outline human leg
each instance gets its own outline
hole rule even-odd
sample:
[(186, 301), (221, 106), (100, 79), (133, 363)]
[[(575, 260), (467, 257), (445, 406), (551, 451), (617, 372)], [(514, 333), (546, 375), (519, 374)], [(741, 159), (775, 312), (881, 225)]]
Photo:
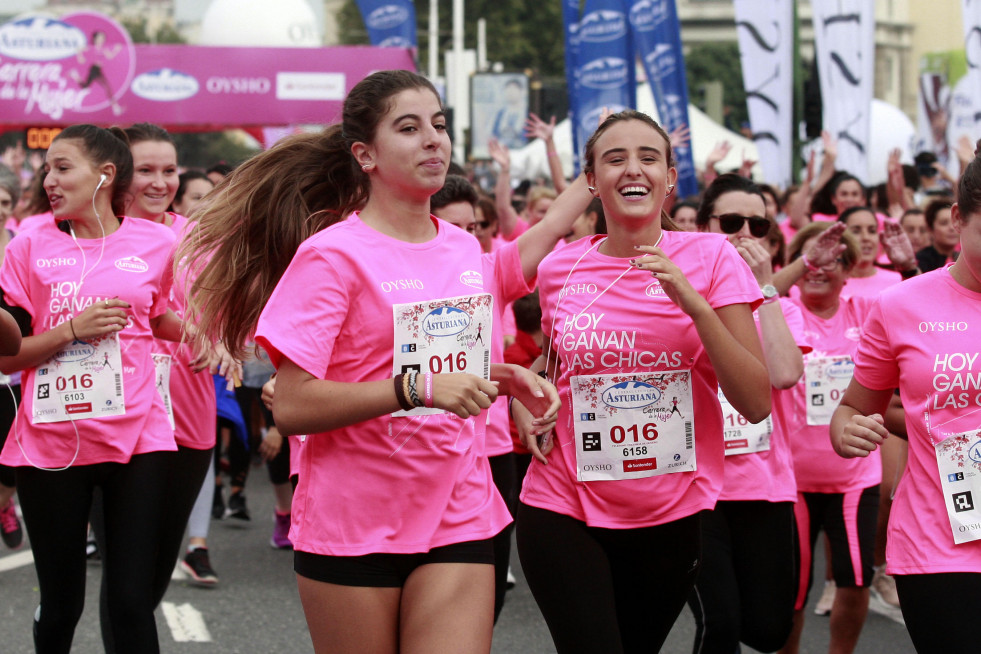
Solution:
[[(494, 537), (494, 553), (495, 557), (494, 572), (494, 622), (496, 622), (502, 610), (507, 589), (507, 575), (510, 562), (511, 538), (514, 522)], [(497, 488), (512, 515), (515, 513), (517, 496), (514, 455), (510, 452), (499, 456), (489, 457), (492, 477)]]
[(737, 580), (732, 559), (732, 547), (728, 515), (725, 510), (726, 502), (718, 502), (714, 511), (706, 511), (702, 519), (702, 547), (701, 568), (688, 602), (695, 619), (696, 627), (693, 651), (697, 654), (716, 652), (731, 654), (737, 649), (739, 640), (740, 608)]
[[(973, 616), (981, 615), (981, 573), (950, 573), (895, 576), (904, 619), (911, 639), (917, 652), (921, 654), (929, 654), (964, 651), (976, 638)], [(948, 597), (956, 606), (941, 600)]]
[(86, 573), (85, 545), (92, 492), (100, 466), (79, 466), (62, 471), (54, 472), (27, 467), (16, 468), (16, 477), (24, 519), (30, 539), (40, 594), (40, 605), (34, 629), (36, 651), (40, 654), (69, 652), (75, 628), (83, 610)]
[(297, 574), (298, 589), (314, 648), (318, 654), (397, 654), (399, 650), (398, 615), (402, 589), (387, 587), (356, 587), (317, 581)]
[(400, 606), (400, 654), (484, 654), (490, 651), (494, 619), (494, 567), (486, 564), (468, 563), (436, 563), (421, 566), (410, 574), (403, 588)]
[(519, 503), (517, 521), (517, 547), (525, 577), (547, 624), (558, 654), (621, 654), (624, 650), (621, 642), (612, 576), (607, 554), (585, 524), (567, 516)]
[(167, 499), (165, 490), (176, 452), (152, 452), (133, 456), (127, 464), (121, 464), (102, 483), (105, 526), (105, 550), (103, 554), (103, 573), (106, 578), (106, 596), (113, 641), (119, 652), (156, 652), (159, 648), (153, 611), (155, 607), (154, 586), (160, 552), (161, 524)]

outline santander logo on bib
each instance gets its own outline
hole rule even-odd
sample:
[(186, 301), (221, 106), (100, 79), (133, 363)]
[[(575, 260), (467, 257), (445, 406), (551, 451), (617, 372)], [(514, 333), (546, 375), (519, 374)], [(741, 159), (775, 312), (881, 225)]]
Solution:
[(123, 271), (137, 273), (143, 273), (148, 272), (150, 268), (148, 264), (140, 258), (136, 256), (132, 256), (118, 259), (114, 263), (116, 268)]
[(639, 409), (657, 403), (661, 398), (662, 394), (660, 390), (653, 386), (644, 382), (636, 381), (625, 381), (613, 385), (603, 390), (601, 397), (604, 403), (611, 407), (627, 409)]
[(471, 323), (470, 315), (465, 311), (451, 306), (444, 306), (433, 310), (423, 318), (422, 325), (426, 334), (437, 337), (453, 336), (465, 330)]

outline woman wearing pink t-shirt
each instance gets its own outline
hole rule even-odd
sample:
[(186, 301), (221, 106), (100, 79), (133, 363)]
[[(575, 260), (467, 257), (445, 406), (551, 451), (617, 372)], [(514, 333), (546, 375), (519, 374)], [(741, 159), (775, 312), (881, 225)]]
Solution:
[(767, 216), (762, 190), (749, 179), (736, 174), (725, 174), (716, 178), (705, 192), (696, 220), (700, 232), (724, 233), (750, 267), (765, 299), (755, 313), (771, 384), (772, 418), (752, 426), (725, 402), (723, 408), (726, 450), (725, 482), (717, 505), (702, 518), (702, 567), (689, 603), (696, 620), (695, 652), (731, 654), (742, 642), (762, 652), (774, 652), (784, 645), (791, 631), (798, 573), (794, 505), (797, 498), (791, 451), (793, 437), (800, 428), (793, 410), (792, 391), (803, 373), (802, 350), (811, 351), (803, 334), (803, 319), (800, 308), (788, 299), (781, 299), (774, 285), (771, 253), (763, 246), (774, 225)]
[(799, 533), (801, 574), (795, 614), (795, 627), (783, 652), (797, 652), (804, 619), (803, 610), (812, 581), (812, 554), (819, 530), (824, 529), (831, 545), (831, 567), (837, 588), (831, 615), (831, 651), (851, 651), (855, 645), (866, 617), (873, 566), (873, 553), (881, 476), (881, 461), (877, 458), (845, 466), (832, 450), (828, 436), (828, 426), (831, 415), (851, 374), (852, 360), (871, 300), (861, 297), (846, 297), (842, 291), (853, 267), (860, 256), (858, 245), (850, 234), (829, 223), (811, 223), (799, 231), (788, 248), (791, 261), (806, 257), (803, 252), (813, 252), (823, 234), (839, 234), (844, 248), (834, 261), (819, 266), (808, 260), (808, 270), (797, 282), (799, 296), (793, 300), (803, 312), (805, 337), (814, 348), (804, 359), (805, 374), (794, 390), (794, 410), (800, 425), (794, 439), (793, 457), (798, 493), (795, 511)]
[(863, 339), (856, 356), (855, 374), (832, 420), (832, 440), (837, 453), (846, 458), (872, 456), (889, 436), (881, 418), (897, 386), (905, 407), (910, 459), (897, 491), (889, 524), (887, 567), (895, 579), (907, 628), (918, 652), (972, 651), (975, 625), (969, 617), (981, 612), (981, 540), (977, 504), (979, 494), (978, 417), (981, 395), (978, 328), (981, 324), (981, 155), (981, 141), (974, 160), (966, 167), (958, 186), (958, 203), (952, 207), (952, 221), (960, 237), (962, 252), (957, 261), (882, 293), (864, 325)]
[[(891, 220), (883, 220), (881, 233), (879, 219), (868, 207), (852, 207), (844, 211), (838, 218), (856, 239), (860, 249), (860, 256), (849, 278), (845, 294), (873, 298), (886, 288), (918, 273), (916, 257), (908, 237), (899, 224)], [(880, 242), (895, 269), (891, 270), (880, 267), (876, 263), (879, 254)]]
[(751, 311), (762, 297), (748, 267), (724, 236), (677, 231), (662, 208), (677, 179), (667, 134), (648, 115), (629, 110), (608, 117), (586, 144), (584, 169), (593, 194), (602, 200), (609, 233), (578, 240), (550, 254), (539, 268), (545, 355), (534, 365), (556, 379), (563, 402), (554, 436), (531, 437), (523, 431), (524, 444), (535, 456), (524, 481), (517, 518), (517, 543), (524, 571), (559, 653), (657, 652), (683, 607), (699, 570), (701, 514), (714, 506), (723, 484), (723, 427), (717, 391), (721, 385), (735, 408), (753, 422), (760, 422), (770, 413), (769, 381)]
[(342, 123), (320, 133), (294, 136), (238, 168), (196, 217), (195, 239), (186, 248), (192, 264), (203, 263), (190, 295), (201, 331), (238, 350), (252, 331), (277, 368), (274, 416), (282, 434), (304, 434), (290, 532), (300, 595), (316, 652), (489, 652), (494, 598), (492, 539), (511, 519), (493, 483), (484, 450), (485, 411), (500, 391), (532, 403), (536, 415), (549, 424), (559, 406), (553, 387), (525, 369), (489, 363), (490, 303), (477, 239), (430, 215), (430, 197), (443, 186), (451, 153), (445, 115), (432, 83), (408, 71), (381, 71), (360, 81), (345, 100)]
[(112, 638), (119, 651), (158, 652), (154, 607), (153, 584), (159, 528), (167, 498), (164, 490), (175, 447), (173, 432), (156, 388), (151, 349), (154, 337), (180, 339), (181, 321), (167, 309), (171, 272), (169, 254), (175, 240), (171, 231), (147, 221), (121, 218), (133, 171), (133, 159), (121, 135), (90, 125), (74, 125), (59, 133), (47, 153), (45, 186), (54, 218), (22, 233), (9, 245), (0, 275), (4, 304), (15, 307), (27, 329), (19, 355), (0, 358), (0, 371), (24, 370), (23, 401), (0, 461), (17, 468), (17, 483), (38, 577), (41, 599), (33, 629), (38, 652), (68, 651), (84, 602), (86, 525), (94, 488), (101, 487), (107, 538), (103, 561)]

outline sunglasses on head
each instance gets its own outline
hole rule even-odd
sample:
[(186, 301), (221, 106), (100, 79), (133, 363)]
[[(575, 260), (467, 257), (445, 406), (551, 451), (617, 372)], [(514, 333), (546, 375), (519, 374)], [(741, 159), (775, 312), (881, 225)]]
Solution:
[(730, 234), (734, 234), (740, 231), (747, 220), (749, 223), (749, 228), (751, 235), (757, 238), (763, 238), (768, 234), (770, 227), (770, 222), (766, 217), (750, 216), (743, 216), (739, 214), (725, 214), (709, 216), (719, 220), (720, 227), (723, 233)]

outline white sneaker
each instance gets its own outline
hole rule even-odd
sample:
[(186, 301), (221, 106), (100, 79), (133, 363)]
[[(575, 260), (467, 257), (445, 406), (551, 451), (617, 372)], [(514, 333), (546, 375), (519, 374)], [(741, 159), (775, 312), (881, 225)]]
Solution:
[(824, 587), (822, 593), (815, 607), (814, 614), (824, 616), (830, 615), (834, 600), (836, 589), (836, 583), (832, 580), (825, 580)]
[(876, 569), (871, 585), (870, 592), (869, 609), (873, 612), (900, 624), (905, 624), (899, 604), (899, 600), (894, 578), (884, 572), (884, 566)]
[(510, 589), (514, 587), (516, 583), (516, 579), (511, 570), (510, 565), (507, 572), (506, 585), (506, 589), (510, 590)]

